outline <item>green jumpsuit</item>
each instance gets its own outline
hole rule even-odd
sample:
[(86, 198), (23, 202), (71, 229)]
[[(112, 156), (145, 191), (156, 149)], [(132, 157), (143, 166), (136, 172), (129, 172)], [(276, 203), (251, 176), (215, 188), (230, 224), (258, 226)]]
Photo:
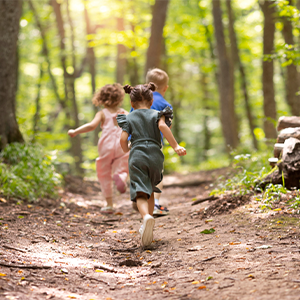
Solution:
[(163, 177), (162, 172), (163, 168), (164, 156), (161, 150), (161, 134), (158, 126), (158, 122), (163, 114), (165, 116), (166, 124), (170, 127), (173, 116), (172, 111), (168, 106), (162, 111), (158, 111), (151, 109), (139, 109), (132, 111), (129, 115), (118, 114), (117, 119), (118, 125), (131, 136), (131, 148), (129, 158), (130, 191), (131, 201), (136, 201), (137, 192), (142, 192), (148, 195), (148, 199), (151, 196), (152, 192), (161, 192), (156, 186), (161, 182)]

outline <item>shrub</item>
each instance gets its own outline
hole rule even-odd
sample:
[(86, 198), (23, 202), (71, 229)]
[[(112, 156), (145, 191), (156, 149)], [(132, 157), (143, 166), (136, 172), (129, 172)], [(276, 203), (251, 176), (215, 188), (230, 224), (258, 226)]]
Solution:
[(51, 156), (45, 154), (41, 146), (34, 144), (24, 144), (14, 143), (6, 146), (4, 150), (0, 154), (0, 193), (6, 196), (21, 199), (25, 199), (31, 201), (35, 201), (43, 197), (53, 198), (57, 196), (57, 189), (61, 183), (61, 175), (56, 172), (54, 166), (53, 161)]

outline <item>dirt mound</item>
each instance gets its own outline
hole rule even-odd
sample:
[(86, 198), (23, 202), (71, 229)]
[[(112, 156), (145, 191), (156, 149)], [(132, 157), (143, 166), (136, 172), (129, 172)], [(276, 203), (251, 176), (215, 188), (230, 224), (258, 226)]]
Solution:
[(83, 177), (77, 176), (67, 175), (64, 177), (65, 187), (65, 191), (68, 192), (79, 194), (86, 194), (84, 195), (91, 194), (95, 194), (100, 192), (101, 191), (100, 184), (96, 181), (92, 181), (81, 178)]
[(224, 213), (228, 213), (234, 209), (247, 203), (250, 202), (252, 194), (245, 194), (247, 195), (230, 196), (226, 196), (214, 201), (207, 209), (202, 209), (198, 212), (201, 218), (206, 218), (210, 216), (224, 214)]

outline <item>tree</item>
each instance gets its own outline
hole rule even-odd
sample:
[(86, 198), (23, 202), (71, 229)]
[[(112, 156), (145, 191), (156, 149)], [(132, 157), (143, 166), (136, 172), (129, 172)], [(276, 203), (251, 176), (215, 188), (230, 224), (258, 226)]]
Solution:
[[(58, 0), (51, 0), (51, 4), (54, 10), (56, 17), (57, 27), (60, 39), (60, 46), (61, 54), (60, 58), (64, 76), (65, 98), (68, 104), (67, 110), (71, 108), (72, 116), (73, 117), (72, 124), (67, 126), (69, 127), (72, 126), (79, 127), (78, 108), (76, 99), (75, 82), (76, 78), (80, 76), (83, 68), (77, 68), (76, 64), (75, 47), (74, 41), (75, 41), (73, 22), (70, 15), (69, 6), (69, 0), (65, 1), (66, 5), (67, 17), (70, 29), (71, 51), (71, 55), (70, 59), (73, 72), (68, 72), (67, 67), (66, 42), (65, 25), (63, 17), (61, 10), (61, 4), (56, 1)], [(75, 165), (77, 173), (82, 173), (81, 165), (83, 161), (81, 142), (80, 136), (79, 135), (74, 138), (71, 138), (71, 151), (73, 155), (75, 161)]]
[(167, 12), (169, 0), (156, 0), (154, 6), (153, 5), (152, 17), (151, 34), (149, 42), (149, 46), (147, 52), (146, 61), (145, 74), (149, 69), (157, 67), (161, 67), (161, 57), (163, 49), (163, 31), (166, 19)]
[[(300, 96), (296, 94), (299, 90), (299, 82), (298, 80), (299, 76), (298, 74), (296, 65), (292, 63), (290, 63), (286, 68), (286, 96), (287, 102), (290, 107), (292, 115), (299, 116), (300, 114)], [(284, 24), (282, 32), (285, 40), (285, 43), (289, 45), (294, 46), (293, 26), (291, 22), (288, 18), (284, 18), (283, 23)], [(290, 6), (291, 4), (291, 0), (289, 2)]]
[(24, 141), (17, 122), (15, 113), (16, 105), (15, 100), (17, 85), (18, 62), (17, 53), (19, 29), (19, 24), (22, 11), (22, 0), (17, 0), (13, 1), (9, 0), (1, 0), (0, 5), (0, 80), (0, 151), (9, 143), (16, 142), (22, 142)]
[(220, 1), (212, 1), (213, 5), (213, 14), (215, 34), (217, 49), (219, 65), (219, 94), (221, 113), (221, 120), (223, 133), (225, 141), (227, 146), (234, 148), (238, 147), (238, 134), (234, 106), (232, 79), (230, 72), (230, 66), (226, 48), (223, 25), (222, 20), (222, 13), (220, 5)]
[[(263, 59), (263, 75), (262, 79), (263, 83), (263, 92), (264, 100), (263, 107), (265, 119), (264, 122), (264, 129), (265, 135), (267, 139), (275, 139), (277, 135), (274, 123), (277, 117), (273, 78), (274, 74), (274, 64), (272, 60)], [(274, 44), (275, 26), (274, 19), (275, 9), (272, 5), (274, 1), (265, 0), (261, 5), (262, 10), (264, 15), (264, 21), (263, 44), (263, 52), (264, 56), (273, 54), (274, 49)]]
[(243, 92), (245, 103), (246, 113), (252, 138), (253, 146), (256, 149), (258, 149), (258, 145), (257, 140), (254, 133), (255, 126), (254, 124), (254, 120), (251, 109), (248, 93), (247, 81), (244, 66), (241, 60), (237, 41), (236, 33), (234, 27), (234, 17), (231, 5), (231, 0), (226, 0), (227, 8), (229, 23), (229, 34), (231, 46), (232, 60), (234, 64), (238, 66), (240, 74), (241, 80), (241, 84)]

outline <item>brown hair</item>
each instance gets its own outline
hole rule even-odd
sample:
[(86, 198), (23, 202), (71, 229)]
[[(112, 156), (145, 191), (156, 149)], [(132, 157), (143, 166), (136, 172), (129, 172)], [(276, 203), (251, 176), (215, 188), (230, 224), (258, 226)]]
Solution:
[(146, 77), (146, 81), (147, 83), (152, 82), (155, 84), (156, 84), (157, 88), (160, 89), (166, 87), (168, 84), (169, 78), (166, 72), (160, 69), (156, 68), (152, 69), (150, 69), (147, 73)]
[(154, 83), (150, 82), (151, 83), (140, 85), (136, 85), (138, 86), (133, 87), (129, 85), (125, 85), (123, 88), (125, 91), (125, 93), (130, 94), (130, 98), (132, 102), (146, 101), (150, 101), (154, 98), (153, 97), (152, 91), (155, 91), (156, 87)]
[(117, 83), (113, 84), (108, 84), (103, 87), (96, 92), (95, 93), (93, 97), (92, 101), (95, 106), (99, 106), (101, 105), (109, 107), (113, 107), (119, 105), (123, 100), (125, 94), (123, 90), (121, 85)]

